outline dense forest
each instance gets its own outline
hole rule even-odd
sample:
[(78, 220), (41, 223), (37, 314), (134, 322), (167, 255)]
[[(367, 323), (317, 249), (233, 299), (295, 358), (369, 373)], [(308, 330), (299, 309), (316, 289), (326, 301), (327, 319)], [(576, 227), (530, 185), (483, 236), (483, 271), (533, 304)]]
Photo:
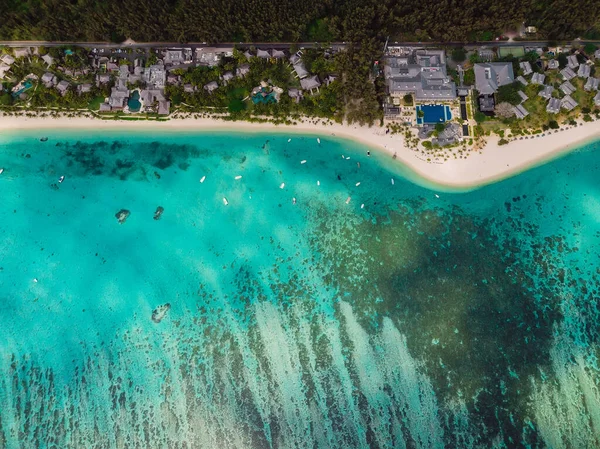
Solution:
[(523, 22), (537, 27), (541, 35), (553, 39), (583, 37), (600, 38), (600, 11), (597, 0), (506, 0), (499, 2), (483, 0), (202, 0), (0, 0), (0, 39), (73, 40), (108, 40), (119, 42), (129, 37), (137, 41), (221, 42), (228, 41), (313, 41), (325, 42), (332, 40), (361, 42), (365, 39), (380, 38), (390, 35), (393, 39), (460, 41), (487, 38), (514, 28)]

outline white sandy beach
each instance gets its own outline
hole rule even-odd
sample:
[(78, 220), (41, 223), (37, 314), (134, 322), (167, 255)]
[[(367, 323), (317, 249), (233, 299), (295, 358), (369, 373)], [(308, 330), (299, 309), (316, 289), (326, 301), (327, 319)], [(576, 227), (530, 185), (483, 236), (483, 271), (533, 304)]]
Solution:
[(190, 119), (176, 119), (158, 122), (152, 121), (121, 121), (84, 118), (34, 118), (1, 116), (0, 121), (0, 131), (63, 129), (127, 129), (155, 131), (193, 131), (230, 130), (238, 132), (265, 132), (270, 131), (312, 134), (323, 137), (334, 135), (340, 137), (352, 139), (381, 150), (390, 155), (397, 154), (397, 160), (389, 163), (399, 162), (419, 177), (440, 187), (464, 189), (484, 185), (516, 174), (573, 150), (590, 141), (600, 138), (600, 121), (585, 123), (564, 130), (547, 132), (545, 136), (513, 141), (506, 145), (498, 146), (498, 137), (490, 137), (484, 150), (472, 153), (464, 159), (450, 159), (444, 162), (438, 161), (428, 162), (422, 154), (406, 147), (403, 142), (404, 138), (400, 135), (385, 134), (385, 128), (334, 124), (329, 125), (306, 123), (295, 125), (275, 125), (268, 123), (233, 122), (208, 118)]

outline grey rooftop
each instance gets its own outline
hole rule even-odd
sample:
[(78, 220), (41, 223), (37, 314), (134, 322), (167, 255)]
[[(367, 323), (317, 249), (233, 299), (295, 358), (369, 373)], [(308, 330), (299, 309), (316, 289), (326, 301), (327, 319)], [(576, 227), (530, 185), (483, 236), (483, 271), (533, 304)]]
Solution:
[(482, 64), (475, 64), (474, 69), (476, 81), (476, 88), (480, 94), (490, 95), (496, 92), (500, 86), (511, 84), (515, 80), (513, 70), (512, 63), (484, 63)]

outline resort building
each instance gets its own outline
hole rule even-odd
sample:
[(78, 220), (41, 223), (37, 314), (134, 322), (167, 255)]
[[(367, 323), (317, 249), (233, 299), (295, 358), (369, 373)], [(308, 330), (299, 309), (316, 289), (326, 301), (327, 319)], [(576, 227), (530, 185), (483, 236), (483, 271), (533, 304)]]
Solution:
[(54, 62), (54, 58), (48, 54), (46, 54), (41, 57), (48, 67), (52, 66)]
[(204, 89), (211, 93), (219, 87), (216, 81), (211, 81), (213, 82), (207, 83), (205, 86), (204, 84)]
[(600, 60), (600, 49), (597, 49), (594, 54), (594, 58), (597, 60)]
[(174, 85), (179, 85), (181, 81), (181, 77), (177, 75), (176, 75), (171, 74), (167, 75), (167, 84)]
[(110, 82), (111, 76), (108, 74), (98, 74), (96, 77), (96, 85), (99, 86), (104, 84), (108, 84)]
[(170, 49), (165, 51), (163, 60), (165, 64), (171, 64), (171, 65), (184, 63), (183, 62), (185, 61), (183, 53), (183, 50), (172, 50)]
[(522, 119), (529, 115), (528, 111), (527, 111), (521, 104), (514, 107), (513, 106), (513, 111), (518, 119)]
[(241, 64), (236, 70), (236, 76), (241, 77), (245, 77), (250, 71), (250, 65), (248, 64)]
[(577, 76), (583, 78), (587, 78), (590, 76), (591, 72), (591, 68), (590, 66), (586, 64), (582, 64), (581, 66), (580, 64), (578, 71)]
[(478, 56), (479, 60), (486, 62), (490, 62), (494, 59), (495, 55), (492, 49), (486, 48), (487, 47), (483, 47), (478, 50)]
[(531, 79), (531, 82), (532, 84), (543, 85), (545, 80), (545, 75), (540, 73), (534, 73)]
[(14, 52), (15, 59), (25, 58), (25, 57), (29, 56), (30, 52), (28, 48), (16, 48), (15, 47)]
[(140, 101), (145, 105), (143, 106), (148, 107), (152, 105), (156, 102), (157, 103), (166, 100), (163, 91), (159, 89), (144, 89), (140, 91)]
[(287, 56), (285, 52), (280, 50), (274, 49), (272, 49), (271, 52), (271, 57), (277, 59), (281, 59), (286, 57)]
[(529, 61), (523, 61), (525, 62), (520, 62), (519, 66), (523, 72), (523, 75), (527, 76), (533, 72), (531, 65)]
[(297, 103), (299, 103), (302, 98), (302, 93), (300, 90), (293, 88), (288, 90), (288, 96), (292, 99)]
[(443, 101), (454, 100), (457, 96), (455, 84), (447, 74), (446, 69), (446, 56), (444, 50), (437, 50), (411, 49), (401, 56), (388, 56), (385, 62), (384, 73), (389, 94), (395, 96), (401, 96), (412, 93), (417, 101), (429, 100), (434, 101)]
[(521, 82), (524, 86), (527, 86), (529, 84), (525, 78), (523, 76), (519, 75), (517, 78), (517, 81)]
[(313, 75), (315, 76), (305, 78), (300, 80), (300, 83), (303, 90), (307, 90), (311, 92), (311, 95), (314, 88), (315, 89), (318, 91), (321, 84), (319, 80), (317, 75)]
[(271, 56), (271, 54), (266, 50), (257, 49), (257, 55), (255, 55), (259, 58), (265, 59), (269, 59)]
[(558, 98), (550, 98), (550, 99), (545, 110), (549, 113), (556, 114), (560, 112), (561, 102)]
[(299, 60), (299, 61), (294, 64), (292, 69), (296, 72), (297, 78), (302, 79), (308, 76), (310, 74), (309, 73), (306, 69), (303, 62)]
[[(493, 113), (495, 108), (495, 100), (493, 95), (483, 95), (478, 98), (478, 100), (479, 108), (481, 112), (484, 112)], [(490, 115), (492, 114), (487, 114)]]
[(552, 59), (547, 62), (547, 69), (553, 70), (559, 68), (559, 64), (558, 60), (554, 59)]
[(575, 92), (576, 88), (574, 87), (570, 81), (567, 81), (562, 84), (561, 84), (559, 88), (565, 95), (569, 95)]
[(56, 86), (56, 88), (58, 91), (62, 96), (66, 95), (70, 85), (70, 83), (64, 80), (62, 81), (60, 81)]
[(522, 102), (527, 101), (529, 97), (522, 91), (519, 91), (517, 92), (520, 97), (522, 101)]
[(290, 64), (294, 65), (301, 60), (302, 51), (299, 51), (294, 54), (290, 56), (289, 60)]
[(546, 86), (543, 87), (545, 88), (541, 91), (540, 91), (538, 95), (543, 98), (548, 99), (550, 99), (551, 98), (554, 91), (554, 87), (550, 85)]
[(49, 88), (53, 87), (56, 83), (57, 79), (55, 75), (49, 72), (45, 72), (41, 79), (41, 80), (45, 87)]
[(149, 85), (155, 88), (164, 88), (166, 80), (166, 72), (163, 64), (155, 64), (145, 69), (142, 76), (143, 80)]
[(92, 84), (86, 83), (77, 86), (77, 90), (78, 94), (88, 93), (91, 92), (92, 86)]
[(184, 84), (184, 92), (187, 93), (192, 93), (196, 91), (196, 87), (194, 85), (187, 83), (189, 84)]
[(157, 111), (159, 115), (168, 115), (170, 112), (170, 102), (166, 100), (163, 100), (158, 102), (158, 111)]
[(129, 96), (129, 90), (125, 87), (121, 86), (117, 86), (112, 88), (110, 97), (109, 98), (108, 104), (112, 110), (119, 110), (124, 108), (127, 100)]
[(229, 71), (223, 74), (221, 78), (225, 86), (226, 85), (227, 85), (229, 81), (233, 79), (234, 77), (234, 76), (233, 72)]
[(499, 87), (513, 83), (515, 80), (513, 70), (512, 63), (486, 63), (482, 64), (475, 64), (474, 69), (477, 91), (482, 95), (492, 95), (496, 93)]
[(561, 74), (564, 79), (568, 81), (572, 79), (576, 76), (575, 72), (570, 68), (568, 67), (566, 67), (560, 71)]
[(577, 60), (577, 55), (573, 54), (574, 55), (570, 55), (567, 57), (568, 63), (568, 68), (575, 70), (579, 65), (578, 58)]
[(567, 95), (568, 96), (563, 97), (561, 101), (561, 106), (562, 108), (568, 110), (566, 111), (570, 111), (573, 109), (578, 106), (578, 104), (571, 96)]
[(8, 54), (6, 54), (1, 57), (0, 56), (0, 61), (9, 66), (13, 64), (15, 62), (15, 58), (12, 56)]
[(439, 133), (437, 137), (432, 139), (432, 144), (435, 145), (444, 146), (453, 144), (461, 140), (463, 135), (461, 126), (455, 123), (451, 123), (446, 125), (445, 129)]
[(338, 76), (332, 75), (328, 75), (325, 80), (325, 81), (326, 86), (328, 86), (335, 81), (336, 81), (337, 77)]
[[(202, 47), (196, 49), (196, 59), (197, 65), (212, 67), (218, 64), (221, 59), (222, 54), (227, 54), (229, 49), (218, 49), (214, 47)], [(252, 55), (249, 56), (252, 57)]]
[(595, 95), (594, 100), (595, 106), (596, 106), (600, 107), (600, 91)]
[(583, 89), (587, 91), (598, 90), (600, 82), (600, 79), (591, 77), (589, 77), (586, 82), (586, 83)]
[(3, 79), (6, 75), (6, 73), (10, 70), (11, 66), (4, 63), (5, 62), (0, 62), (0, 79)]

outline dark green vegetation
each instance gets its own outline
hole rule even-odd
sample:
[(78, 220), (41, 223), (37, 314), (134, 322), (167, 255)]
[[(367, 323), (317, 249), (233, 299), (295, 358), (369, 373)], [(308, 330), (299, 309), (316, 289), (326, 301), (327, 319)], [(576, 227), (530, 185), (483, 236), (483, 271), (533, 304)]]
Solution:
[[(502, 432), (505, 438), (515, 441), (523, 439), (536, 447), (537, 431), (533, 426), (523, 435), (520, 423), (530, 418), (526, 409), (530, 383), (526, 381), (548, 367), (547, 352), (552, 340), (552, 323), (560, 317), (557, 306), (560, 302), (567, 277), (557, 267), (562, 265), (560, 253), (574, 253), (578, 248), (570, 248), (562, 236), (547, 237), (541, 244), (537, 226), (517, 220), (521, 202), (535, 201), (538, 208), (544, 199), (527, 200), (524, 195), (505, 202), (506, 221), (481, 220), (466, 213), (457, 206), (450, 210), (431, 208), (426, 200), (403, 201), (393, 213), (370, 220), (338, 226), (330, 225), (335, 221), (323, 216), (320, 233), (313, 238), (332, 276), (326, 280), (339, 288), (340, 296), (352, 304), (356, 313), (363, 314), (363, 326), (377, 328), (380, 324), (371, 317), (389, 316), (406, 334), (410, 352), (423, 354), (437, 396), (446, 399), (458, 396), (474, 400), (473, 421), (469, 424), (487, 441)], [(536, 278), (541, 271), (550, 278), (546, 286), (536, 283)], [(457, 440), (447, 447), (465, 447)]]
[(420, 40), (489, 40), (525, 21), (529, 25), (537, 26), (539, 34), (553, 38), (600, 37), (598, 24), (600, 13), (595, 0), (580, 0), (575, 3), (564, 0), (541, 2), (537, 0), (509, 0), (502, 2), (490, 2), (483, 0), (463, 0), (457, 3), (432, 0), (405, 2), (366, 0), (278, 0), (246, 0), (235, 2), (224, 0), (106, 0), (83, 0), (76, 2), (68, 0), (0, 0), (2, 19), (0, 26), (0, 39), (81, 40), (94, 41), (101, 40), (122, 41), (127, 37), (140, 41), (299, 41), (303, 40), (314, 41), (341, 40), (359, 42), (389, 35), (400, 38)]
[[(294, 75), (292, 66), (285, 60), (252, 58), (249, 62), (241, 52), (235, 51), (233, 58), (224, 58), (217, 67), (200, 67), (174, 70), (173, 74), (181, 76), (181, 86), (169, 85), (165, 91), (175, 104), (179, 104), (181, 111), (193, 112), (208, 107), (217, 112), (229, 112), (233, 118), (249, 118), (253, 115), (270, 116), (280, 119), (289, 119), (300, 114), (340, 120), (343, 118), (344, 86), (337, 77), (333, 82), (322, 84), (317, 92), (312, 95), (306, 92), (302, 99), (297, 102), (288, 95), (288, 88), (301, 88), (299, 81)], [(317, 75), (322, 80), (327, 80), (329, 75), (340, 73), (346, 57), (343, 53), (326, 57), (323, 51), (306, 49), (303, 54), (303, 60), (308, 70)], [(269, 85), (283, 89), (278, 102), (254, 104), (251, 99), (253, 89), (268, 79)], [(235, 73), (236, 69), (245, 64), (251, 65), (247, 76), (233, 78), (226, 84), (219, 81), (223, 74), (228, 72)], [(202, 87), (213, 81), (220, 82), (219, 88), (210, 93)], [(186, 92), (183, 85), (191, 85), (197, 88), (195, 92)], [(374, 113), (378, 113), (378, 106)]]
[(517, 105), (521, 103), (521, 98), (518, 94), (518, 92), (522, 86), (519, 81), (513, 83), (498, 87), (497, 98), (498, 103), (508, 102), (513, 105)]

